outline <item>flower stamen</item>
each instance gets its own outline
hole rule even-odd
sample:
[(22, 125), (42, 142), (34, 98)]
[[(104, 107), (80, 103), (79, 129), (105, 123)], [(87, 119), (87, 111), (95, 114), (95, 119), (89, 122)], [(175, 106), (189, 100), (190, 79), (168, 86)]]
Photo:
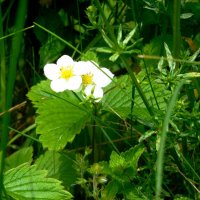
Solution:
[(69, 67), (61, 67), (60, 71), (61, 75), (60, 73), (60, 78), (62, 78), (67, 80), (73, 76), (74, 75), (73, 72), (72, 67), (68, 66)]
[(82, 83), (85, 85), (89, 85), (93, 83), (93, 74), (89, 73), (87, 74), (82, 75)]

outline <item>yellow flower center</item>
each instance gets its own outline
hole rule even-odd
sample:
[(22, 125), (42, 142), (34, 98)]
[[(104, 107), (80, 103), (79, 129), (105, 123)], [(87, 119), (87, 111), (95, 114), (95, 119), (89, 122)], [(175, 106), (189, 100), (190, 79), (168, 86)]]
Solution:
[(74, 74), (73, 73), (72, 67), (70, 66), (66, 67), (62, 67), (60, 70), (61, 73), (60, 78), (67, 79), (71, 78)]
[(86, 75), (82, 75), (82, 83), (86, 85), (92, 84), (93, 82), (93, 75), (91, 74), (84, 74)]

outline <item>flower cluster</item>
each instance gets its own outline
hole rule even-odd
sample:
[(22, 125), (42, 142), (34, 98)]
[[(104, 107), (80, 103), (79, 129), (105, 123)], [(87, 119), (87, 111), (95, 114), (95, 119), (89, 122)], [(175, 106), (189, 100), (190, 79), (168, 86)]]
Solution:
[(46, 64), (44, 67), (44, 73), (47, 78), (51, 80), (51, 84), (50, 86), (53, 91), (58, 92), (62, 92), (66, 90), (72, 90), (76, 92), (83, 91), (83, 94), (85, 98), (91, 98), (95, 100), (97, 103), (103, 96), (103, 88), (110, 84), (114, 76), (111, 71), (106, 68), (100, 68), (95, 62), (91, 61), (81, 61), (77, 62), (73, 60), (70, 56), (66, 55), (64, 55), (58, 59), (56, 63), (57, 64), (52, 63)]

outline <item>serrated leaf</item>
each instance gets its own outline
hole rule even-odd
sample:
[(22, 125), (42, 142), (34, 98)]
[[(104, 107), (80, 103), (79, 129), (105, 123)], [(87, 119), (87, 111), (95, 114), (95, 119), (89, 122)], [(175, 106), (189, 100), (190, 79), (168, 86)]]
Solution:
[(52, 91), (49, 92), (49, 81), (43, 81), (32, 88), (28, 95), (28, 96), (36, 106), (38, 115), (36, 119), (37, 128), (36, 129), (37, 134), (40, 134), (40, 138), (39, 138), (43, 145), (51, 150), (59, 150), (65, 147), (68, 142), (72, 142), (76, 134), (80, 133), (81, 129), (83, 128), (85, 124), (90, 118), (91, 113), (89, 107), (85, 104), (81, 104), (80, 100), (76, 96), (73, 92), (67, 91), (60, 93), (55, 93)]
[[(116, 114), (117, 115), (121, 118), (126, 118), (130, 116), (132, 114), (132, 116), (138, 120), (142, 121), (147, 125), (152, 126), (153, 120), (145, 106), (142, 99), (139, 94), (137, 90), (136, 91), (134, 97), (134, 99), (132, 99), (132, 82), (129, 77), (130, 76), (124, 75), (119, 78), (115, 78), (111, 84), (107, 87), (107, 91), (102, 100), (103, 110), (106, 110)], [(143, 80), (141, 84), (141, 87), (149, 103), (153, 110), (158, 114), (162, 114), (163, 111), (165, 111), (166, 105), (166, 101), (170, 96), (170, 91), (166, 90), (164, 85), (160, 84), (159, 84), (154, 80), (151, 81), (154, 92), (156, 95), (156, 101), (155, 99), (152, 90), (148, 81)], [(131, 104), (134, 102), (133, 108), (133, 112), (131, 113)], [(158, 102), (158, 107), (157, 105)], [(159, 110), (158, 108), (159, 105)]]
[(103, 109), (111, 111), (118, 115), (120, 118), (124, 118), (127, 117), (130, 112), (131, 108), (131, 103), (132, 97), (131, 99), (132, 91), (131, 82), (129, 76), (125, 75), (117, 79), (114, 79), (107, 89), (108, 91), (104, 96), (103, 100), (102, 98)]
[(136, 170), (138, 161), (140, 157), (144, 151), (144, 147), (142, 145), (139, 145), (135, 146), (131, 148), (125, 152), (122, 152), (121, 155), (125, 160), (127, 164), (127, 166), (128, 166), (132, 167), (135, 172)]
[(125, 159), (114, 151), (111, 153), (109, 164), (109, 167), (112, 169), (120, 168), (124, 168), (126, 164)]
[(37, 169), (44, 170), (48, 170), (48, 172), (47, 176), (61, 180), (62, 180), (63, 184), (68, 188), (76, 181), (77, 177), (77, 173), (73, 166), (74, 164), (73, 160), (70, 155), (53, 151), (46, 151), (45, 154), (41, 155), (36, 161), (35, 164), (37, 167)]
[(21, 164), (26, 162), (31, 163), (32, 161), (33, 148), (31, 147), (25, 147), (27, 148), (22, 148), (9, 156), (9, 157), (6, 158), (6, 162), (5, 169), (6, 170), (16, 167)]
[(82, 61), (86, 61), (91, 60), (97, 63), (99, 63), (97, 55), (97, 53), (91, 50), (88, 51), (82, 55), (81, 54), (81, 59)]
[(45, 177), (47, 172), (43, 170), (37, 170), (35, 165), (31, 166), (30, 165), (26, 163), (7, 171), (4, 175), (4, 186), (7, 194), (13, 198), (17, 200), (40, 200), (60, 200), (71, 199), (72, 195), (68, 192), (64, 190), (64, 188), (61, 184), (61, 182), (55, 179), (51, 178), (47, 178)]

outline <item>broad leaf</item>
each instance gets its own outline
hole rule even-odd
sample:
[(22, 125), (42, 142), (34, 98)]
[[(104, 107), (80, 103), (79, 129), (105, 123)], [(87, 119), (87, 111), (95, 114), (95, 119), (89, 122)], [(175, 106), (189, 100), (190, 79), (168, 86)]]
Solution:
[(114, 181), (112, 181), (108, 183), (102, 191), (101, 193), (102, 199), (103, 200), (109, 200), (107, 199), (111, 200), (114, 199), (116, 195), (118, 192), (120, 185), (119, 186), (118, 182)]
[(71, 199), (72, 195), (68, 192), (64, 190), (64, 188), (61, 184), (61, 182), (55, 179), (51, 178), (47, 178), (45, 177), (47, 173), (46, 171), (42, 170), (38, 170), (37, 171), (36, 166), (30, 166), (30, 165), (26, 163), (7, 171), (4, 175), (4, 185), (7, 195), (8, 195), (17, 200), (60, 200)]
[(63, 184), (68, 188), (76, 181), (77, 175), (76, 171), (73, 166), (74, 166), (74, 163), (72, 157), (71, 159), (71, 155), (59, 153), (54, 151), (46, 151), (44, 155), (42, 155), (37, 159), (35, 163), (37, 167), (37, 169), (43, 169), (48, 170), (48, 172), (47, 176), (50, 177), (58, 179), (63, 181)]
[[(150, 116), (148, 111), (145, 106), (142, 99), (136, 89), (135, 95), (132, 95), (132, 84), (133, 84), (129, 77), (126, 75), (114, 80), (113, 83), (110, 84), (103, 99), (102, 98), (103, 108), (104, 109), (114, 113), (120, 117), (121, 118), (126, 118), (130, 116), (132, 114), (133, 118), (135, 118), (144, 121), (145, 124), (150, 125), (153, 123), (152, 116)], [(166, 101), (170, 96), (170, 92), (166, 90), (164, 85), (156, 83), (156, 81), (155, 80), (151, 80), (153, 90), (156, 95), (156, 97), (154, 97), (154, 95), (149, 83), (148, 80), (144, 80), (140, 83), (143, 91), (150, 105), (155, 112), (156, 114), (160, 114), (165, 110), (166, 106)], [(131, 114), (131, 107), (133, 103), (133, 111)], [(134, 96), (133, 100), (132, 96)]]
[(49, 90), (49, 81), (44, 81), (39, 84), (33, 87), (32, 88), (28, 95), (37, 108), (38, 115), (36, 119), (37, 128), (36, 129), (37, 134), (40, 134), (40, 141), (42, 142), (43, 146), (48, 148), (51, 150), (58, 150), (63, 149), (68, 142), (72, 142), (76, 134), (80, 133), (81, 129), (85, 126), (86, 121), (90, 119), (90, 110), (86, 104), (82, 104), (75, 94), (71, 91), (67, 91), (62, 93), (55, 93)]
[(102, 98), (103, 109), (111, 111), (118, 115), (120, 118), (124, 118), (127, 117), (130, 112), (131, 108), (132, 92), (131, 82), (129, 77), (127, 76), (123, 76), (117, 79), (115, 78), (111, 84), (107, 87), (107, 91), (105, 94), (103, 100)]
[(39, 51), (40, 57), (40, 66), (42, 67), (47, 63), (49, 63), (55, 61), (58, 57), (65, 47), (66, 45), (62, 42), (59, 40), (55, 38), (50, 37), (50, 39), (41, 47)]
[(32, 146), (30, 147), (22, 148), (9, 156), (9, 157), (6, 158), (6, 162), (5, 169), (7, 170), (18, 166), (19, 165), (24, 163), (27, 162), (31, 163), (32, 162), (32, 158), (33, 150)]

